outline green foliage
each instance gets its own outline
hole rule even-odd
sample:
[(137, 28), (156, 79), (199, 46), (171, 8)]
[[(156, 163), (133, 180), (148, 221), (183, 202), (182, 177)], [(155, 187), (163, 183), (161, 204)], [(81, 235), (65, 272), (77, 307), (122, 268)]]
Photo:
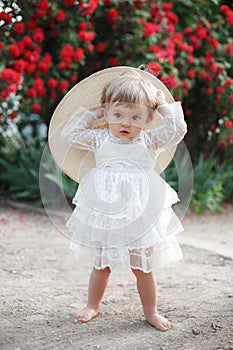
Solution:
[[(233, 164), (231, 159), (225, 159), (219, 163), (218, 157), (212, 153), (207, 159), (203, 153), (201, 153), (193, 166), (193, 172), (194, 180), (190, 204), (190, 208), (197, 214), (203, 214), (207, 208), (214, 212), (221, 212), (221, 206), (224, 201), (227, 201), (233, 204), (233, 184), (232, 180), (233, 168)], [(185, 181), (186, 175), (181, 180), (179, 176), (182, 176), (182, 170), (178, 176), (175, 163), (172, 162), (165, 171), (165, 179), (177, 192), (179, 191), (178, 180), (180, 182)]]
[(8, 191), (14, 199), (26, 199), (30, 201), (34, 201), (40, 199), (40, 193), (38, 184), (39, 168), (40, 161), (41, 155), (41, 147), (39, 143), (36, 143), (28, 145), (24, 145), (20, 147), (15, 147), (12, 141), (8, 140), (8, 145), (7, 145), (1, 151), (0, 167), (1, 165), (0, 181), (1, 185), (0, 190), (0, 194), (5, 195)]
[(8, 198), (32, 202), (37, 205), (41, 205), (41, 195), (44, 201), (43, 204), (51, 204), (57, 202), (64, 192), (65, 197), (69, 200), (73, 197), (77, 185), (63, 173), (58, 168), (55, 164), (51, 156), (47, 157), (45, 161), (41, 161), (45, 146), (44, 142), (38, 141), (33, 141), (28, 144), (21, 144), (20, 147), (10, 139), (5, 139), (5, 145), (1, 151), (2, 156), (0, 160), (0, 196)]
[(171, 2), (144, 0), (145, 1), (130, 0), (120, 1), (116, 0), (68, 1), (62, 0), (54, 1), (2, 0), (2, 11), (0, 15), (2, 35), (0, 41), (0, 97), (4, 100), (0, 107), (0, 119), (4, 122), (10, 118), (18, 123), (18, 116), (25, 112), (26, 117), (33, 113), (38, 113), (41, 119), (47, 124), (57, 104), (68, 90), (76, 83), (97, 70), (117, 65), (128, 65), (136, 67), (142, 64), (147, 64), (151, 72), (156, 75), (171, 91), (175, 98), (182, 100), (189, 128), (186, 141), (191, 152), (196, 155), (204, 151), (224, 149), (228, 154), (232, 154), (233, 140), (233, 111), (232, 107), (233, 97), (233, 6), (230, 0), (178, 0)]
[(194, 168), (194, 185), (192, 197), (191, 202), (191, 207), (195, 213), (199, 214), (203, 214), (206, 208), (208, 208), (215, 212), (221, 212), (221, 205), (224, 200), (223, 187), (223, 175), (218, 166), (217, 158), (213, 154), (206, 160), (204, 154), (200, 154), (197, 162)]

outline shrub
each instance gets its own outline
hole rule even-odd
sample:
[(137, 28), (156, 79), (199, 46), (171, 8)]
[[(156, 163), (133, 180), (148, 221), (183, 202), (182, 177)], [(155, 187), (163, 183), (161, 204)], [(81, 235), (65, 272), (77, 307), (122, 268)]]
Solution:
[(174, 7), (173, 2), (138, 0), (119, 1), (115, 0), (85, 0), (81, 1), (65, 0), (50, 2), (46, 0), (33, 1), (5, 0), (0, 15), (2, 30), (0, 45), (1, 64), (0, 69), (1, 83), (0, 83), (2, 103), (0, 113), (3, 124), (9, 117), (17, 123), (19, 114), (38, 113), (47, 124), (55, 107), (65, 93), (77, 82), (96, 70), (116, 65), (131, 65), (136, 67), (143, 63), (147, 64), (151, 72), (159, 77), (183, 104), (190, 129), (186, 141), (194, 154), (214, 148), (232, 154), (233, 134), (232, 124), (233, 120), (232, 104), (233, 96), (232, 72), (233, 50), (232, 32), (233, 16), (232, 4), (226, 1), (210, 0), (205, 1), (177, 0)]

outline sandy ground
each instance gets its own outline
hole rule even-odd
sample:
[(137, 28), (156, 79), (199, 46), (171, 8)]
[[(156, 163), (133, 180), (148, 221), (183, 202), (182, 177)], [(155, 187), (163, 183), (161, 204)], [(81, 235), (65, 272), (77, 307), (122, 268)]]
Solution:
[(157, 276), (159, 296), (158, 303), (160, 311), (172, 321), (173, 328), (165, 333), (159, 332), (145, 322), (136, 289), (134, 277), (130, 275), (127, 279), (113, 275), (111, 279), (104, 299), (100, 316), (87, 324), (74, 323), (73, 315), (77, 307), (86, 302), (89, 271), (84, 268), (79, 268), (69, 247), (69, 239), (59, 232), (64, 229), (65, 217), (55, 217), (53, 225), (46, 215), (15, 209), (1, 205), (0, 210), (0, 241), (1, 263), (0, 295), (1, 299), (0, 338), (0, 350), (9, 350), (85, 349), (169, 350), (233, 350), (233, 207), (226, 207), (222, 214), (206, 213), (203, 217), (188, 213), (183, 221), (185, 232), (179, 237), (184, 254), (184, 260), (171, 268), (160, 270)]

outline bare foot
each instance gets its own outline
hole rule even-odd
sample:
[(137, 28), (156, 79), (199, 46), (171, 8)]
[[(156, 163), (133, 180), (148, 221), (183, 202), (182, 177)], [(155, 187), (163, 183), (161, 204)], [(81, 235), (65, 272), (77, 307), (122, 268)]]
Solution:
[(99, 310), (87, 305), (85, 308), (81, 309), (78, 310), (75, 316), (75, 319), (83, 323), (86, 323), (95, 317), (99, 314)]
[(171, 324), (167, 319), (160, 315), (156, 312), (155, 313), (146, 315), (145, 316), (148, 323), (157, 329), (161, 331), (166, 331), (170, 329), (171, 328)]

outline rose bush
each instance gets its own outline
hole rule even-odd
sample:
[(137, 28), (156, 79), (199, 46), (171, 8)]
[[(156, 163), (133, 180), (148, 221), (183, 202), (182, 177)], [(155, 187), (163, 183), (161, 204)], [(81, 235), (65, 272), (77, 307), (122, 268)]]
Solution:
[(213, 149), (233, 153), (233, 113), (232, 109), (233, 97), (232, 67), (233, 63), (233, 13), (231, 1), (203, 0), (177, 0), (172, 2), (141, 0), (120, 1), (116, 0), (61, 0), (54, 2), (45, 0), (37, 1), (6, 0), (2, 2), (0, 13), (1, 34), (0, 41), (0, 53), (1, 57), (0, 70), (0, 95), (1, 101), (0, 112), (1, 124), (6, 126), (9, 118), (19, 124), (21, 115), (38, 114), (47, 124), (55, 107), (67, 91), (76, 83), (96, 70), (116, 65), (131, 65), (136, 67), (146, 63), (151, 73), (157, 75), (174, 94), (176, 98), (182, 100), (189, 128), (189, 133), (186, 138), (190, 150), (196, 153)]

